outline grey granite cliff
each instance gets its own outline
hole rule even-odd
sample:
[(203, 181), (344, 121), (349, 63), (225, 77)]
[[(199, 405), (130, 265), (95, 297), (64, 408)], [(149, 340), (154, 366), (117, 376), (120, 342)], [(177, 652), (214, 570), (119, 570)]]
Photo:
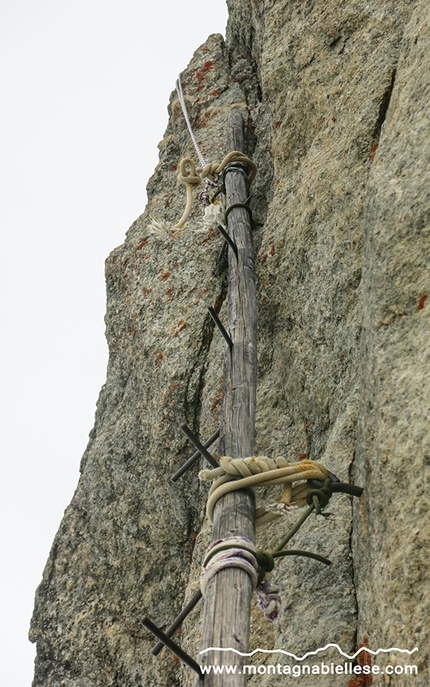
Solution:
[[(252, 647), (284, 648), (299, 655), (333, 641), (352, 654), (358, 646), (419, 648), (411, 659), (392, 654), (378, 658), (378, 665), (413, 663), (420, 669), (417, 677), (373, 675), (373, 685), (427, 686), (430, 602), (428, 585), (430, 429), (430, 241), (430, 7), (425, 0), (325, 0), (231, 0), (227, 40), (216, 34), (197, 50), (181, 79), (194, 130), (206, 159), (219, 161), (225, 154), (225, 121), (232, 106), (240, 108), (247, 122), (248, 149), (258, 168), (252, 199), (254, 217), (265, 225), (254, 232), (259, 300), (257, 455), (317, 458), (344, 480), (363, 485), (366, 494), (353, 504), (348, 496), (333, 496), (330, 519), (313, 518), (296, 538), (297, 545), (331, 557), (331, 569), (305, 559), (282, 561), (275, 576), (282, 589), (283, 606), (279, 622), (271, 625), (253, 610)], [(80, 481), (59, 529), (38, 590), (29, 638), (38, 644), (34, 687), (163, 687), (192, 685), (192, 677), (168, 651), (152, 658), (153, 639), (138, 622), (144, 611), (160, 626), (166, 626), (197, 587), (199, 568), (210, 533), (204, 514), (206, 490), (197, 480), (198, 466), (173, 486), (169, 477), (193, 451), (177, 425), (185, 420), (204, 440), (217, 429), (221, 404), (224, 345), (205, 308), (213, 304), (223, 318), (226, 292), (225, 269), (217, 261), (222, 238), (214, 231), (201, 232), (202, 212), (197, 202), (184, 236), (163, 242), (148, 232), (151, 213), (173, 222), (183, 213), (184, 189), (176, 183), (176, 167), (182, 155), (195, 155), (175, 93), (169, 104), (169, 123), (160, 147), (160, 161), (148, 185), (148, 206), (106, 261), (107, 303), (106, 330), (110, 353), (107, 379), (99, 398), (94, 429), (82, 461)], [(199, 608), (175, 638), (195, 657), (199, 648)], [(363, 687), (371, 683), (337, 675), (318, 678), (318, 687)], [(249, 681), (251, 685), (294, 685), (298, 678), (258, 674)], [(279, 524), (260, 532), (260, 541), (269, 547), (279, 541)], [(325, 661), (337, 661), (338, 653), (328, 650)], [(277, 655), (260, 658), (268, 663), (280, 661)]]

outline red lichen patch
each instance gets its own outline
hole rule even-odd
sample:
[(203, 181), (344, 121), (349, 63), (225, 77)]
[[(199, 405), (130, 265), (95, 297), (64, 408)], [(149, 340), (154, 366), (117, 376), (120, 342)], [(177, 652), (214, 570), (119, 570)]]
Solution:
[(172, 288), (169, 288), (166, 292), (166, 294), (170, 300), (173, 296), (174, 292)]
[(143, 238), (137, 245), (135, 251), (137, 252), (143, 248), (148, 242), (148, 238)]
[(175, 383), (168, 386), (164, 394), (163, 395), (163, 403), (170, 399), (174, 391), (178, 388), (179, 384)]
[(156, 352), (153, 354), (154, 358), (155, 365), (158, 369), (160, 367), (163, 361), (164, 357), (163, 353), (160, 351), (161, 352)]
[(219, 234), (217, 230), (213, 227), (211, 227), (208, 231), (206, 237), (202, 240), (201, 245), (204, 245), (210, 243), (214, 238), (219, 236)]
[(277, 121), (273, 123), (273, 125), (275, 129), (279, 129), (281, 125), (282, 122), (281, 121)]
[[(373, 683), (373, 677), (371, 672), (367, 673), (366, 674), (362, 674), (353, 679), (348, 682), (348, 687), (370, 687)], [(369, 667), (365, 670), (370, 670), (371, 666), (371, 655), (367, 651), (363, 651), (358, 654), (357, 659), (357, 663), (362, 668), (365, 666)], [(358, 649), (368, 646), (368, 639), (365, 635), (363, 638), (363, 643), (358, 646)]]
[(305, 454), (300, 454), (299, 456), (299, 460), (306, 460), (308, 459), (308, 455), (304, 453)]
[(187, 326), (185, 321), (183, 320), (181, 320), (178, 324), (173, 334), (173, 337), (177, 337), (181, 331), (183, 331), (186, 327)]
[(219, 96), (221, 94), (221, 90), (219, 89), (214, 89), (216, 90), (212, 91), (211, 95), (215, 97)]
[(220, 311), (225, 298), (225, 295), (221, 293), (216, 299), (214, 304), (213, 307), (217, 314), (219, 314)]
[(196, 73), (196, 77), (198, 81), (198, 89), (196, 90), (200, 91), (201, 90), (203, 86), (203, 82), (205, 74), (213, 68), (213, 62), (211, 61), (207, 61), (204, 65), (201, 70)]
[(143, 296), (146, 297), (151, 293), (152, 289), (150, 288), (145, 288), (143, 292)]
[(339, 360), (342, 361), (345, 359), (345, 355), (343, 354), (342, 353), (339, 357)]
[(370, 161), (373, 161), (375, 157), (377, 149), (378, 149), (378, 145), (372, 145), (370, 149), (371, 153), (370, 157)]
[(157, 278), (162, 281), (166, 281), (169, 277), (171, 274), (172, 273), (168, 270), (162, 274)]
[(207, 288), (203, 288), (203, 289), (199, 291), (197, 295), (198, 295), (198, 298), (202, 298), (208, 291), (208, 289)]
[(207, 125), (210, 117), (210, 114), (207, 112), (205, 112), (200, 115), (197, 116), (194, 122), (194, 128), (197, 129), (206, 128)]
[(308, 429), (309, 429), (312, 423), (312, 421), (309, 417), (306, 421), (305, 428)]
[(272, 257), (274, 256), (275, 252), (275, 247), (272, 245), (270, 250), (269, 253)]
[(193, 531), (191, 535), (190, 551), (193, 552), (198, 534), (197, 532)]
[(424, 305), (429, 295), (425, 294), (420, 298), (418, 305), (418, 310), (422, 310), (424, 307)]
[(211, 413), (215, 413), (221, 404), (222, 403), (223, 395), (223, 390), (221, 387), (219, 390), (213, 398), (210, 410)]
[(173, 267), (177, 268), (179, 265), (179, 263), (178, 262), (174, 262), (173, 265)]
[(220, 111), (214, 109), (210, 111), (205, 111), (201, 114), (197, 116), (194, 122), (194, 128), (205, 128), (208, 124), (217, 114)]
[(266, 262), (268, 257), (264, 249), (261, 250), (262, 261), (265, 262)]

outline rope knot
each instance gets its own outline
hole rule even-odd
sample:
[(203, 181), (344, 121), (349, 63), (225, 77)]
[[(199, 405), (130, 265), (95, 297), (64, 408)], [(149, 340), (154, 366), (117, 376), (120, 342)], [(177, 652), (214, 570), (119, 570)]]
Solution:
[(261, 585), (267, 573), (271, 572), (275, 566), (275, 560), (273, 556), (270, 552), (262, 550), (258, 550), (256, 553), (256, 557), (259, 567), (259, 576), (258, 580)]
[(263, 580), (256, 589), (256, 593), (258, 600), (258, 604), (263, 613), (265, 618), (273, 622), (278, 618), (281, 606), (281, 598), (279, 594), (279, 586), (267, 580)]
[[(329, 478), (324, 481), (324, 485), (318, 489), (313, 489), (308, 492), (306, 498), (308, 505), (315, 504), (315, 508), (318, 513), (327, 506), (332, 495), (331, 482)], [(318, 501), (318, 505), (314, 502), (315, 497)]]
[(183, 158), (180, 162), (180, 172), (178, 175), (178, 182), (183, 183), (194, 185), (199, 185), (201, 182), (201, 177), (197, 174), (195, 162), (190, 158)]

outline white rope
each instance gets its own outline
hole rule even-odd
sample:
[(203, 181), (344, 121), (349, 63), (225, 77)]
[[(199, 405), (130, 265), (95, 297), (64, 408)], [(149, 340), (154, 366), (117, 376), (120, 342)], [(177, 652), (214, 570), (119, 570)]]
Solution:
[(182, 89), (181, 79), (180, 75), (176, 82), (176, 89), (181, 106), (188, 129), (200, 163), (201, 167), (204, 168), (207, 164), (205, 159), (199, 147), (191, 126)]
[(205, 595), (208, 582), (220, 571), (229, 567), (234, 567), (242, 569), (247, 572), (251, 579), (253, 587), (258, 599), (258, 604), (266, 619), (272, 621), (276, 620), (279, 614), (281, 605), (281, 599), (279, 595), (279, 587), (267, 577), (259, 584), (259, 566), (257, 558), (257, 549), (253, 542), (246, 537), (237, 536), (215, 541), (209, 546), (204, 559), (202, 572), (200, 578), (200, 585), (203, 596)]
[(240, 568), (246, 571), (251, 578), (254, 591), (258, 583), (258, 576), (259, 566), (255, 555), (257, 550), (255, 546), (250, 540), (245, 537), (234, 537), (217, 541), (210, 546), (206, 554), (200, 579), (200, 588), (204, 596), (209, 580), (221, 570), (230, 567)]

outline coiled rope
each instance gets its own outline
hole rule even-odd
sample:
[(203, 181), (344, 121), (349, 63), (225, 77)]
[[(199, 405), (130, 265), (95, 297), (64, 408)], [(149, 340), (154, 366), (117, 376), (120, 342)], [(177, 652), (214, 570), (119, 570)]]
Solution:
[(186, 184), (186, 206), (183, 215), (173, 228), (175, 230), (183, 228), (190, 214), (193, 200), (193, 188), (201, 183), (206, 178), (212, 181), (216, 179), (228, 166), (234, 163), (239, 163), (245, 166), (248, 175), (249, 183), (252, 183), (256, 173), (256, 167), (252, 160), (242, 153), (238, 151), (232, 151), (223, 159), (221, 163), (207, 163), (202, 167), (196, 168), (194, 161), (190, 158), (183, 158), (180, 163), (180, 171), (178, 175), (178, 182)]
[[(305, 556), (330, 566), (330, 561), (324, 557), (307, 551), (283, 549), (313, 511), (319, 513), (327, 505), (332, 494), (329, 473), (323, 465), (311, 460), (305, 460), (298, 463), (288, 463), (282, 456), (273, 460), (267, 457), (252, 457), (237, 460), (223, 455), (220, 459), (220, 466), (211, 470), (200, 471), (200, 479), (213, 482), (209, 492), (207, 507), (207, 515), (212, 520), (215, 505), (219, 498), (231, 491), (248, 487), (264, 487), (280, 484), (284, 487), (280, 502), (257, 508), (254, 522), (258, 526), (277, 518), (287, 510), (308, 505), (306, 510), (274, 551), (257, 550), (253, 542), (244, 537), (233, 537), (219, 540), (211, 544), (206, 553), (200, 580), (203, 596), (209, 580), (221, 570), (228, 567), (237, 567), (246, 571), (250, 577), (258, 599), (258, 604), (267, 619), (273, 621), (277, 619), (281, 605), (278, 586), (270, 580), (269, 574), (275, 567), (275, 558), (293, 555)], [(322, 486), (316, 490), (305, 480), (318, 480), (323, 482)]]
[[(281, 605), (278, 586), (270, 582), (266, 575), (267, 568), (261, 577), (261, 558), (264, 553), (258, 551), (252, 541), (245, 537), (238, 536), (213, 542), (207, 550), (200, 579), (200, 585), (203, 596), (205, 595), (207, 584), (220, 570), (230, 567), (235, 567), (245, 570), (249, 576), (258, 599), (258, 603), (266, 618), (273, 621), (278, 617)], [(274, 563), (270, 569), (273, 569)]]
[(218, 572), (227, 567), (236, 567), (244, 569), (250, 575), (253, 585), (254, 590), (257, 586), (259, 574), (259, 566), (256, 556), (257, 550), (254, 544), (248, 538), (239, 536), (226, 539), (221, 539), (213, 542), (207, 550), (203, 564), (203, 569), (200, 581), (200, 587), (204, 596), (209, 580)]
[(207, 515), (212, 522), (215, 505), (219, 498), (234, 490), (250, 487), (264, 487), (281, 484), (284, 488), (280, 501), (256, 508), (255, 523), (256, 527), (263, 525), (276, 519), (292, 508), (299, 508), (304, 506), (308, 503), (307, 498), (312, 489), (306, 480), (311, 479), (324, 480), (328, 478), (328, 472), (322, 464), (308, 459), (295, 463), (288, 463), (284, 457), (278, 457), (274, 460), (267, 457), (253, 457), (233, 459), (222, 455), (219, 467), (211, 470), (207, 469), (201, 471), (199, 476), (202, 481), (212, 481), (207, 503)]
[[(200, 195), (202, 201), (206, 204), (210, 203), (209, 194), (209, 189), (218, 186), (217, 179), (229, 165), (237, 164), (243, 166), (250, 184), (256, 175), (256, 167), (252, 160), (239, 151), (232, 151), (219, 163), (207, 163), (198, 144), (191, 125), (182, 88), (180, 75), (176, 82), (176, 89), (186, 124), (200, 163), (200, 167), (196, 167), (194, 161), (188, 157), (182, 159), (179, 164), (178, 182), (186, 184), (186, 204), (185, 209), (180, 219), (175, 225), (171, 226), (164, 220), (151, 216), (150, 232), (160, 238), (181, 235), (192, 209), (193, 199), (193, 189), (206, 180), (205, 189)], [(205, 225), (211, 225), (212, 218), (216, 223), (220, 223), (218, 216), (219, 212), (207, 212)], [(214, 198), (220, 193), (216, 192)], [(218, 211), (220, 206), (216, 206)]]

